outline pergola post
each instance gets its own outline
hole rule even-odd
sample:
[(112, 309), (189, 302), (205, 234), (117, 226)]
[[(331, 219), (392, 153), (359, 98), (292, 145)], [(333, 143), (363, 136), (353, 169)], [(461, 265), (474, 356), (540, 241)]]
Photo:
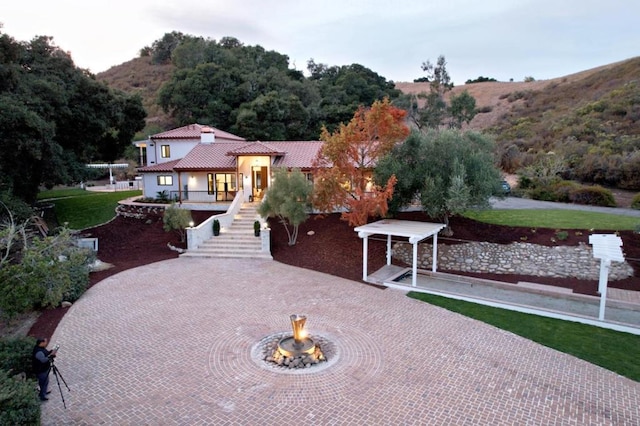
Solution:
[(416, 288), (417, 282), (417, 268), (418, 246), (418, 242), (416, 241), (417, 242), (413, 242), (413, 251), (412, 272), (412, 286)]
[(433, 247), (432, 254), (433, 252), (432, 261), (432, 272), (436, 272), (437, 266), (437, 238), (438, 234), (437, 233), (433, 235)]
[(600, 260), (600, 269), (598, 289), (601, 295), (599, 311), (599, 320), (604, 321), (608, 282), (608, 277), (611, 261), (624, 262), (624, 256), (621, 248), (623, 244), (622, 239), (618, 236), (614, 234), (593, 234), (589, 236), (589, 242), (593, 247), (593, 257)]
[(367, 263), (368, 257), (368, 236), (369, 234), (364, 233), (360, 233), (359, 235), (363, 240), (363, 271), (362, 280), (366, 282), (367, 280), (367, 273), (368, 267)]
[(607, 259), (601, 259), (600, 266), (599, 283), (598, 287), (601, 296), (599, 310), (599, 320), (604, 320), (605, 311), (607, 294), (608, 284), (608, 275), (611, 261)]
[(387, 235), (387, 265), (391, 265), (392, 255), (392, 253), (391, 234)]

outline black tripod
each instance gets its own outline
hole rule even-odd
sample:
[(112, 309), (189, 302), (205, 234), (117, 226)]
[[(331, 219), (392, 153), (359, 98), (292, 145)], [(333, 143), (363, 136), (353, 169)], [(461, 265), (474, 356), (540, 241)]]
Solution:
[(59, 379), (61, 379), (68, 391), (70, 392), (70, 389), (67, 384), (61, 373), (59, 371), (57, 367), (55, 366), (53, 357), (51, 357), (50, 360), (50, 371), (52, 371), (57, 383), (60, 393), (64, 408), (67, 409), (64, 397), (62, 391)]

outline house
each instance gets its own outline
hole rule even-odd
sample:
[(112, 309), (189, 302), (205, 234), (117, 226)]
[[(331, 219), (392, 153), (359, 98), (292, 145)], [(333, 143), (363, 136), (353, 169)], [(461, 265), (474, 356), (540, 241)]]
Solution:
[(248, 141), (240, 137), (209, 126), (192, 124), (153, 135), (143, 144), (138, 143), (142, 153), (141, 157), (146, 159), (146, 165), (138, 169), (143, 179), (145, 197), (156, 198), (159, 193), (163, 193), (173, 200), (192, 204), (231, 203), (240, 189), (243, 191), (244, 201), (261, 198), (271, 182), (273, 168), (282, 167), (299, 169), (311, 179), (311, 171), (312, 163), (323, 143), (322, 141)]

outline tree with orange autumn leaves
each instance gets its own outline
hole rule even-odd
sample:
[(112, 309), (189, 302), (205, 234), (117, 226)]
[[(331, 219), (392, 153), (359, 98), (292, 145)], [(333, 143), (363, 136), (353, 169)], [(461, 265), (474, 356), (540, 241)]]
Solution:
[(372, 178), (372, 171), (379, 159), (391, 151), (394, 146), (405, 139), (410, 131), (405, 122), (406, 111), (393, 107), (387, 98), (382, 101), (375, 101), (370, 108), (360, 107), (347, 125), (343, 124), (332, 134), (324, 127), (320, 138), (325, 142), (314, 162), (314, 179), (315, 183), (313, 205), (321, 211), (328, 212), (343, 208), (342, 219), (348, 221), (350, 226), (357, 226), (365, 224), (369, 217), (384, 216), (388, 209), (387, 202), (391, 199), (396, 181), (395, 176), (391, 176), (384, 186), (374, 185)]

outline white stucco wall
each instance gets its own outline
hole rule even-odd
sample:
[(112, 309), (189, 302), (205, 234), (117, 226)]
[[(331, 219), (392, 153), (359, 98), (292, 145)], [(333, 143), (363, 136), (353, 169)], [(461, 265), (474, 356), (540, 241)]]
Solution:
[(157, 174), (149, 173), (142, 174), (144, 186), (144, 191), (143, 196), (146, 197), (155, 198), (158, 192), (167, 191), (168, 195), (172, 191), (178, 191), (178, 178), (176, 174), (172, 174), (173, 176), (173, 185), (169, 186), (161, 186), (157, 184), (157, 175), (171, 175), (171, 173), (161, 173)]
[[(189, 140), (187, 141), (183, 140), (167, 139), (168, 140), (149, 141), (147, 148), (147, 165), (149, 166), (183, 158), (199, 143), (199, 140)], [(165, 158), (161, 157), (161, 145), (170, 145), (170, 157)]]

